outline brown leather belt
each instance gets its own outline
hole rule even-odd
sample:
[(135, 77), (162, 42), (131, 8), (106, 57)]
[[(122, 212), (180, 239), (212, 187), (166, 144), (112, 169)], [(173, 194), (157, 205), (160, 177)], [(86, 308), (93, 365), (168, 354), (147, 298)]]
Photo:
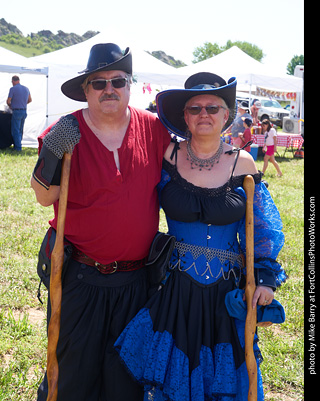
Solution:
[(91, 266), (95, 267), (103, 274), (111, 274), (117, 271), (130, 271), (137, 270), (145, 266), (147, 258), (139, 260), (125, 261), (115, 261), (111, 263), (107, 264), (102, 264), (92, 259), (80, 251), (73, 247), (73, 251), (72, 255), (73, 259), (81, 263)]

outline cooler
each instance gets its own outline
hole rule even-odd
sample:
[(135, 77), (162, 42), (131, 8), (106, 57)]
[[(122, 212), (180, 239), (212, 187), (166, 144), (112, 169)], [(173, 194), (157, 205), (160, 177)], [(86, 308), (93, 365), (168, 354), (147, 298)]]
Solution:
[(251, 147), (250, 153), (255, 161), (257, 160), (258, 154), (258, 148), (259, 148), (257, 144), (252, 144)]

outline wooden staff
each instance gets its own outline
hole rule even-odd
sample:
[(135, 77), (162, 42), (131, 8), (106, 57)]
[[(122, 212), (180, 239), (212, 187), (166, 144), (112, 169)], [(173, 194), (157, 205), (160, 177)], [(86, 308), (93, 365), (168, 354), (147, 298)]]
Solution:
[(245, 326), (245, 357), (249, 380), (248, 401), (257, 401), (257, 365), (253, 350), (253, 344), (257, 320), (257, 313), (256, 308), (253, 309), (252, 304), (253, 296), (256, 288), (254, 274), (254, 226), (253, 203), (254, 189), (255, 185), (252, 175), (246, 175), (243, 186), (247, 196), (246, 207), (246, 268), (247, 272), (246, 279), (246, 287), (245, 292), (247, 307), (247, 314)]
[(58, 392), (58, 380), (59, 370), (56, 352), (60, 329), (61, 304), (62, 294), (62, 285), (61, 280), (62, 268), (64, 260), (64, 233), (67, 205), (71, 161), (72, 153), (64, 153), (62, 161), (62, 165), (59, 202), (56, 237), (54, 248), (52, 252), (51, 259), (50, 295), (51, 307), (51, 314), (48, 331), (47, 364), (48, 394), (47, 401), (56, 401)]

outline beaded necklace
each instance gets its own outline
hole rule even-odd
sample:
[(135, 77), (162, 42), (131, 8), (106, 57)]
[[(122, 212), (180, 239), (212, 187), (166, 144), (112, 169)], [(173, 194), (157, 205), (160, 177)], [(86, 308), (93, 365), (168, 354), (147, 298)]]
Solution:
[(191, 141), (190, 139), (187, 143), (187, 160), (190, 161), (191, 167), (191, 169), (194, 169), (199, 168), (199, 171), (202, 171), (202, 169), (205, 169), (209, 171), (213, 168), (214, 164), (218, 163), (223, 151), (223, 142), (224, 141), (220, 140), (220, 144), (218, 149), (216, 153), (212, 156), (211, 157), (206, 159), (202, 159), (197, 157), (192, 150), (191, 145)]

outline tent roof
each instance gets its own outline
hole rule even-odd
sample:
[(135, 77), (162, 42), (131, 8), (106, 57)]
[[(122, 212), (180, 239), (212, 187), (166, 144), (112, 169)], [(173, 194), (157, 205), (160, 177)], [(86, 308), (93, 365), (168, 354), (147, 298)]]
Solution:
[(8, 50), (0, 46), (0, 61), (1, 59), (0, 70), (1, 72), (5, 72), (17, 74), (21, 74), (25, 73), (32, 74), (42, 74), (47, 75), (49, 69), (44, 65), (30, 59)]
[(101, 33), (81, 43), (49, 53), (34, 57), (33, 60), (45, 63), (46, 64), (71, 65), (75, 65), (79, 67), (77, 71), (81, 71), (86, 67), (90, 50), (93, 45), (100, 43), (106, 43), (110, 42), (117, 43), (123, 50), (127, 47), (130, 47), (133, 57), (133, 75), (136, 76), (139, 82), (150, 82), (169, 85), (174, 84), (182, 86), (186, 77), (182, 76), (177, 69), (157, 59), (128, 41), (124, 43), (111, 36), (104, 33)]
[(265, 68), (263, 64), (248, 55), (236, 46), (234, 46), (229, 49), (217, 55), (205, 60), (195, 64), (181, 68), (181, 70), (185, 71), (191, 74), (201, 71), (211, 71), (221, 76), (225, 79), (229, 79), (231, 77), (236, 76), (242, 73), (254, 72), (257, 73), (265, 73)]
[(298, 92), (302, 91), (302, 80), (303, 79), (284, 74), (282, 75), (272, 71), (270, 67), (263, 64), (248, 55), (236, 46), (234, 46), (229, 49), (209, 59), (203, 61), (180, 69), (180, 72), (186, 75), (191, 75), (198, 72), (206, 71), (214, 73), (221, 76), (227, 81), (230, 77), (236, 77), (239, 85), (254, 85), (276, 90), (281, 91), (289, 90)]

